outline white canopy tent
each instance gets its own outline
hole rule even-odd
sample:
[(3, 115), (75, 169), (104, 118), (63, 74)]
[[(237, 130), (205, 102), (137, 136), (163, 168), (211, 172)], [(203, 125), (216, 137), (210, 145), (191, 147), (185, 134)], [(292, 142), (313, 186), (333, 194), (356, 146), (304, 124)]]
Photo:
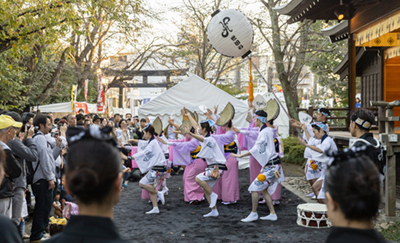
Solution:
[[(72, 103), (70, 102), (63, 102), (65, 103), (60, 103), (45, 105), (39, 106), (40, 111), (45, 113), (50, 112), (57, 112), (68, 113), (72, 113)], [(97, 104), (92, 104), (88, 103), (87, 105), (90, 113), (98, 113), (97, 110)], [(34, 108), (35, 112), (37, 110), (37, 106), (35, 106)]]
[(181, 124), (182, 118), (180, 111), (184, 106), (192, 112), (196, 111), (198, 113), (201, 120), (206, 118), (200, 110), (198, 106), (204, 105), (214, 111), (214, 105), (219, 105), (218, 111), (221, 112), (229, 101), (234, 106), (235, 110), (235, 116), (233, 120), (234, 127), (248, 127), (248, 123), (246, 120), (248, 109), (247, 105), (224, 91), (204, 80), (196, 75), (192, 75), (165, 92), (139, 108), (139, 117), (142, 118), (147, 116), (151, 121), (158, 116), (162, 119), (163, 125), (165, 127), (168, 121), (169, 116), (172, 116), (177, 124)]

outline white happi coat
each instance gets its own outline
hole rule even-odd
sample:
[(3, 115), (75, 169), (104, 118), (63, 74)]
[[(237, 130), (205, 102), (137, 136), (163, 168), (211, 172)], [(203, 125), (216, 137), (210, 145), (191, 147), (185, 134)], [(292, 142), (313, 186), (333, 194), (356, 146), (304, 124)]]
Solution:
[(274, 137), (274, 132), (273, 128), (265, 127), (259, 133), (256, 141), (253, 147), (249, 151), (251, 154), (258, 162), (263, 167), (272, 159), (276, 158), (278, 154), (277, 154), (275, 150)]
[(203, 142), (200, 142), (201, 148), (200, 152), (197, 155), (198, 158), (203, 158), (207, 161), (207, 165), (220, 164), (226, 164), (226, 160), (223, 151), (224, 151), (222, 145), (220, 146), (212, 136), (207, 136), (209, 137), (205, 137)]
[(155, 166), (166, 166), (166, 160), (163, 152), (156, 139), (152, 139), (151, 141), (139, 140), (138, 147), (138, 153), (134, 154), (134, 158), (141, 172), (141, 173), (145, 173)]

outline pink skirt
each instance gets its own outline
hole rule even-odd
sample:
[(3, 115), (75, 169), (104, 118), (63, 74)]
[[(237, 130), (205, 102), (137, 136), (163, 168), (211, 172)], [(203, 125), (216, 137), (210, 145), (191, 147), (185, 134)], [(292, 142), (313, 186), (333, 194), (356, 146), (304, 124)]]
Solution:
[(239, 177), (238, 162), (236, 158), (230, 155), (227, 159), (226, 165), (228, 169), (228, 170), (224, 172), (220, 179), (214, 187), (213, 190), (217, 195), (218, 193), (218, 199), (220, 199), (224, 202), (234, 202), (240, 199), (239, 184)]
[(203, 189), (196, 183), (196, 177), (199, 173), (204, 172), (207, 166), (207, 163), (202, 159), (198, 159), (193, 163), (195, 164), (187, 166), (185, 170), (187, 170), (189, 166), (190, 168), (188, 172), (187, 172), (185, 177), (184, 178), (184, 200), (187, 202), (194, 201), (196, 200), (201, 201), (204, 195)]

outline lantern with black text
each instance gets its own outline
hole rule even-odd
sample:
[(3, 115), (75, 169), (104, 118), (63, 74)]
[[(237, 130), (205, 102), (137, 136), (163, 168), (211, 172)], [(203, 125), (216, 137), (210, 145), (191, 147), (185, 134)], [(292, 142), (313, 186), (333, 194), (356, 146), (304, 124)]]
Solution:
[(216, 51), (221, 54), (225, 56), (234, 58), (239, 57), (243, 58), (247, 56), (251, 53), (251, 48), (253, 43), (253, 39), (254, 33), (253, 28), (249, 20), (243, 13), (238, 10), (229, 9), (221, 11), (218, 10), (212, 14), (212, 18), (207, 28), (207, 37), (209, 42)]

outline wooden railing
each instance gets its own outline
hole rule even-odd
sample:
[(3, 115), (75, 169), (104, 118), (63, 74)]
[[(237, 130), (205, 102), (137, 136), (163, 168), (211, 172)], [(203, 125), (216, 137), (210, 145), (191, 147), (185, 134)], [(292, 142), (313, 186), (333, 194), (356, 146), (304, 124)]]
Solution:
[[(327, 118), (327, 121), (329, 126), (329, 130), (332, 131), (349, 131), (349, 125), (350, 113), (348, 108), (329, 108), (329, 110), (331, 114), (331, 116)], [(304, 111), (313, 118), (314, 121), (316, 121), (316, 117), (315, 115), (319, 108), (315, 108), (311, 106), (307, 108), (297, 108), (297, 111)], [(378, 115), (378, 108), (376, 107), (372, 107), (368, 108), (363, 108), (373, 111), (375, 116), (377, 117)], [(374, 125), (371, 129), (378, 129), (378, 125)], [(337, 117), (338, 113), (345, 113), (343, 114), (345, 115), (341, 114)]]

